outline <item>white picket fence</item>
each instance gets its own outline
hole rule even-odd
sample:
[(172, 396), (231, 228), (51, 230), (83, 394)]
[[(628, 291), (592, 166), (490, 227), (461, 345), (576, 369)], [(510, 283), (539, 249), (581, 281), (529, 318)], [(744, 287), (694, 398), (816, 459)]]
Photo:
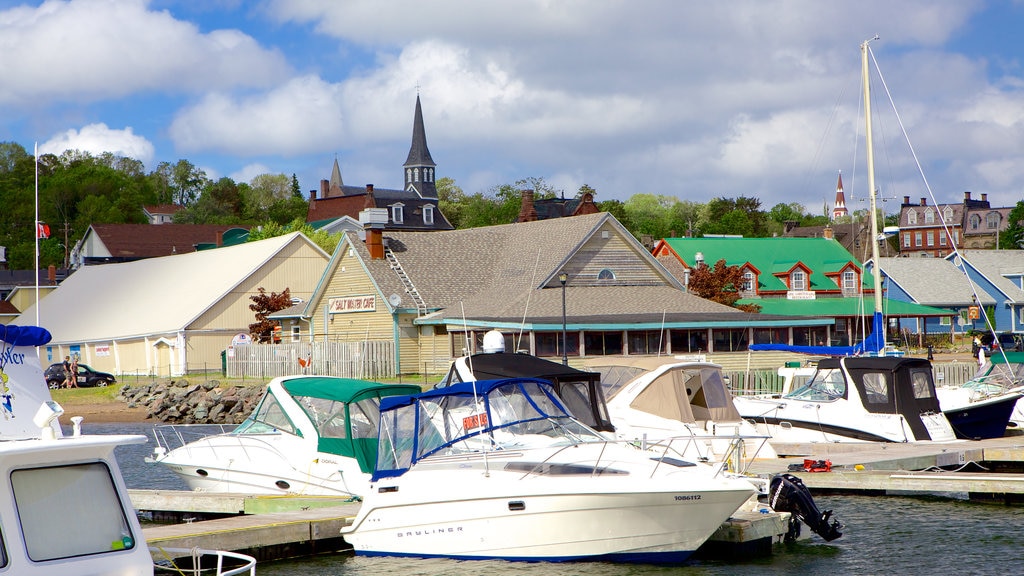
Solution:
[(360, 342), (329, 342), (266, 344), (254, 344), (237, 346), (227, 352), (225, 360), (226, 376), (230, 378), (268, 379), (280, 376), (299, 374), (327, 375), (368, 380), (395, 378), (396, 372), (394, 346), (392, 341), (364, 341)]

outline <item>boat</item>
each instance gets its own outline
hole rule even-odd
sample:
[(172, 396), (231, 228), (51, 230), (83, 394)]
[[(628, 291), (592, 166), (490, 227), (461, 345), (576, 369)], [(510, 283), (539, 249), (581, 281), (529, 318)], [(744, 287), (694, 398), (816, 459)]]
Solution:
[[(980, 395), (996, 395), (1010, 393), (1024, 393), (1024, 352), (1014, 351), (1002, 351), (990, 355), (972, 379), (963, 384), (960, 388), (971, 390)], [(1019, 433), (1024, 427), (1024, 397), (1016, 402), (1009, 416), (1008, 429), (1013, 432)]]
[[(35, 326), (0, 325), (0, 477), (6, 497), (0, 503), (0, 531), (4, 535), (0, 555), (0, 572), (28, 576), (154, 575), (156, 568), (152, 551), (147, 545), (113, 451), (119, 446), (147, 442), (145, 435), (99, 435), (82, 433), (82, 417), (71, 417), (73, 425), (70, 435), (65, 435), (59, 421), (65, 410), (52, 399), (41, 368), (37, 348), (52, 340), (48, 330)], [(204, 570), (203, 574), (255, 574), (255, 559), (241, 554), (196, 549), (188, 553), (190, 564)], [(237, 561), (233, 568), (211, 572), (210, 567), (225, 566), (224, 558)], [(167, 557), (174, 560), (174, 553), (168, 552)]]
[(970, 381), (960, 386), (937, 386), (937, 393), (941, 407), (957, 437), (961, 439), (978, 439), (999, 438), (1004, 436), (1019, 402), (1024, 395), (1024, 389), (1019, 388), (1007, 390), (995, 388), (991, 386), (977, 386), (975, 382)]
[(781, 397), (735, 397), (734, 403), (740, 414), (753, 423), (761, 433), (771, 436), (771, 443), (778, 452), (781, 444), (829, 442), (918, 442), (925, 441), (948, 442), (956, 439), (953, 429), (940, 407), (933, 379), (931, 363), (925, 359), (906, 357), (844, 357), (819, 359), (814, 376), (802, 386)]
[(673, 458), (666, 451), (645, 451), (610, 440), (571, 416), (548, 381), (534, 378), (510, 378), (462, 383), (429, 390), (413, 396), (382, 398), (377, 466), (371, 485), (351, 526), (341, 530), (357, 556), (445, 557), (465, 560), (558, 561), (592, 560), (675, 564), (684, 561), (755, 493), (751, 483), (723, 476), (706, 464)]
[(285, 495), (292, 494), (353, 498), (361, 495), (367, 487), (374, 466), (379, 401), (382, 397), (420, 392), (420, 386), (405, 384), (386, 384), (332, 376), (292, 375), (272, 379), (254, 411), (238, 427), (209, 435), (209, 427), (193, 425), (167, 425), (154, 428), (155, 449), (147, 462), (163, 465), (183, 479), (189, 489), (206, 492)]

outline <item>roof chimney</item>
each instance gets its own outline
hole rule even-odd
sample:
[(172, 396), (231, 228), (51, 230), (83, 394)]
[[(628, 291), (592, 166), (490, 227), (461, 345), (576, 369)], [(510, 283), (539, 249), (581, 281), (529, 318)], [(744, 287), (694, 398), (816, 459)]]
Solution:
[(526, 191), (525, 189), (520, 191), (522, 196), (521, 205), (521, 210), (518, 217), (518, 222), (538, 221), (538, 216), (534, 204), (534, 190), (530, 189)]
[(904, 196), (903, 204), (905, 205), (909, 205), (910, 203), (910, 197), (908, 196)]
[(378, 228), (372, 228), (368, 226), (365, 228), (366, 238), (365, 243), (370, 256), (371, 260), (375, 260), (384, 259), (384, 249), (382, 235), (384, 229)]
[(315, 201), (317, 198), (317, 192), (315, 189), (309, 191), (309, 195), (310, 201)]
[(982, 193), (981, 196), (981, 200), (984, 201), (982, 202), (987, 201), (987, 193)]
[(826, 239), (833, 239), (834, 237), (834, 232), (833, 230), (830, 226), (826, 226), (823, 230), (822, 236)]
[(920, 200), (920, 205), (923, 206), (927, 206), (927, 198), (922, 197)]
[(366, 184), (366, 197), (364, 203), (364, 208), (376, 208), (375, 198), (373, 193), (374, 189), (374, 184)]
[(47, 270), (48, 274), (48, 280), (50, 285), (54, 287), (57, 283), (56, 278), (56, 269), (55, 265), (49, 265)]
[(330, 185), (330, 181), (323, 178), (320, 182), (320, 198), (325, 199), (329, 197)]
[(964, 194), (964, 200), (971, 200), (971, 195), (972, 195), (971, 191), (965, 191)]

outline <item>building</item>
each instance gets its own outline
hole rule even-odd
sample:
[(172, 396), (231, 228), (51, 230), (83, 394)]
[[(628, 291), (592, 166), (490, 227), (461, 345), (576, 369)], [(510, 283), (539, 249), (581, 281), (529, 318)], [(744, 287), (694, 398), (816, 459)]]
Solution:
[(170, 223), (157, 226), (150, 224), (91, 224), (71, 252), (71, 269), (98, 264), (129, 262), (142, 259), (189, 253), (200, 250), (245, 242), (248, 235), (247, 227), (232, 225), (176, 224)]
[[(659, 241), (653, 252), (658, 261), (676, 262), (683, 273), (682, 283), (687, 284), (690, 269), (701, 264), (712, 266), (721, 259), (729, 266), (738, 266), (744, 274), (744, 283), (739, 288), (741, 303), (759, 305), (763, 314), (812, 318), (832, 318), (835, 327), (820, 326), (797, 330), (754, 330), (752, 337), (755, 344), (830, 345), (847, 346), (862, 340), (864, 334), (871, 331), (874, 294), (874, 279), (857, 259), (832, 238), (757, 238), (715, 237), (711, 238), (672, 238)], [(898, 318), (912, 318), (952, 316), (954, 312), (893, 300), (884, 300), (885, 312), (894, 329)]]
[(849, 213), (845, 205), (845, 199), (841, 175), (840, 171), (837, 182), (835, 202), (832, 212), (832, 220), (834, 221), (843, 217), (849, 216)]
[(368, 184), (364, 187), (348, 186), (344, 184), (339, 163), (335, 158), (330, 179), (321, 180), (319, 197), (317, 191), (311, 191), (306, 221), (318, 226), (325, 226), (337, 219), (347, 217), (356, 221), (360, 212), (367, 208), (387, 209), (388, 219), (385, 228), (389, 230), (416, 230), (421, 231), (452, 230), (452, 226), (440, 210), (435, 181), (436, 165), (431, 156), (427, 144), (420, 100), (417, 94), (415, 108), (412, 141), (407, 158), (402, 167), (404, 189), (387, 189)]
[(587, 214), (594, 214), (600, 211), (594, 201), (592, 193), (586, 192), (578, 198), (567, 199), (565, 198), (535, 199), (534, 190), (522, 190), (521, 209), (516, 221), (521, 222), (576, 216)]
[[(120, 375), (129, 374), (176, 376), (204, 370), (220, 372), (223, 353), (238, 334), (249, 334), (248, 326), (255, 322), (251, 298), (262, 287), (278, 294), (288, 288), (293, 298), (309, 299), (330, 256), (299, 232), (282, 236), (218, 249), (79, 268), (41, 302), (38, 308), (39, 324), (50, 331), (54, 339), (40, 351), (44, 365), (74, 353), (95, 369)], [(15, 324), (36, 324), (37, 307), (33, 304), (14, 320)], [(171, 225), (146, 226), (153, 230)]]
[[(983, 299), (984, 309), (997, 331), (1024, 333), (1024, 250), (963, 250), (946, 257), (961, 273), (965, 273), (977, 287), (980, 294), (987, 294), (995, 301), (990, 309)], [(985, 320), (979, 317), (973, 324), (976, 329), (987, 330)]]
[(172, 204), (164, 204), (160, 205), (153, 205), (143, 206), (143, 211), (149, 223), (155, 225), (173, 223), (174, 217), (177, 213), (184, 209), (183, 206)]
[(607, 355), (686, 354), (744, 350), (753, 329), (818, 329), (831, 324), (831, 320), (751, 315), (692, 295), (608, 212), (487, 227), (426, 233), (396, 230), (345, 233), (312, 298), (282, 322), (302, 324), (301, 332), (316, 340), (341, 341), (386, 340), (394, 342), (400, 373), (437, 374), (448, 370), (452, 358), (480, 350), (484, 333), (495, 328), (506, 334), (506, 350), (523, 350), (542, 357), (571, 359)]
[(1005, 231), (1009, 224), (1008, 217), (1012, 208), (992, 208), (985, 193), (981, 193), (981, 199), (973, 199), (971, 191), (965, 191), (963, 203), (955, 204), (929, 205), (926, 198), (921, 198), (919, 204), (911, 204), (909, 196), (904, 196), (899, 223), (899, 250), (901, 256), (945, 257), (952, 252), (954, 247), (958, 249), (988, 249), (996, 247), (999, 234)]

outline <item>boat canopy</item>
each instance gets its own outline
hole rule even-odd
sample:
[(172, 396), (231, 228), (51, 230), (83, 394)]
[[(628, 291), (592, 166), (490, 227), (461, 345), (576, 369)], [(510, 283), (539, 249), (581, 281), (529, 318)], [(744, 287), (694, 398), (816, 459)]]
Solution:
[(710, 420), (718, 422), (737, 421), (742, 419), (732, 400), (732, 396), (725, 383), (720, 367), (716, 365), (686, 363), (670, 366), (646, 384), (642, 390), (632, 390), (632, 386), (627, 385), (617, 393), (622, 394), (630, 393), (635, 395), (629, 404), (632, 408), (664, 418), (682, 422), (702, 424)]
[(448, 386), (464, 381), (459, 369), (463, 362), (477, 380), (486, 380), (519, 377), (539, 378), (550, 381), (554, 386), (556, 393), (574, 416), (597, 431), (614, 432), (614, 427), (611, 422), (602, 388), (600, 373), (581, 370), (556, 362), (528, 354), (498, 352), (476, 354), (459, 359), (452, 366), (441, 385)]
[[(413, 394), (420, 391), (420, 386), (407, 384), (390, 384), (327, 376), (314, 376), (283, 380), (282, 386), (303, 411), (317, 432), (317, 447), (320, 452), (355, 458), (364, 472), (372, 473), (375, 463), (380, 399), (389, 396)], [(263, 405), (273, 399), (273, 392), (269, 391), (254, 414), (261, 414)]]
[(400, 476), (420, 460), (437, 453), (474, 453), (506, 449), (523, 449), (541, 446), (567, 445), (572, 442), (601, 440), (599, 434), (573, 418), (556, 395), (550, 382), (535, 378), (509, 378), (462, 383), (426, 391), (412, 396), (381, 398), (380, 425), (377, 466), (372, 479)]

